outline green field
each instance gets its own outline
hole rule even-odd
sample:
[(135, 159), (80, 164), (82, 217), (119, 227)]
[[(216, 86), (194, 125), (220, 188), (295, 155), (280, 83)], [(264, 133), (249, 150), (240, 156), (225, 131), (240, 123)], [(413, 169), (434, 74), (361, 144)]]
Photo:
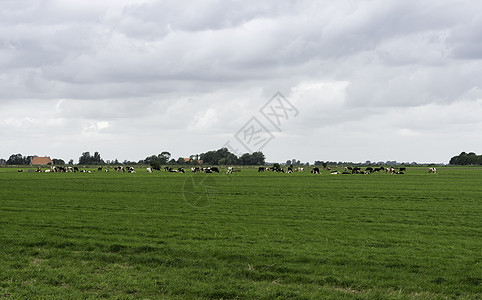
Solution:
[(60, 299), (113, 297), (127, 299), (131, 298), (282, 299), (454, 299), (482, 299), (481, 279), (482, 219), (482, 168), (438, 168), (437, 174), (428, 174), (426, 168), (408, 168), (405, 175), (374, 174), (364, 175), (314, 175), (306, 171), (292, 174), (258, 173), (256, 169), (246, 169), (230, 175), (156, 172), (151, 174), (139, 169), (136, 174), (118, 173), (19, 173), (13, 168), (0, 168), (0, 298), (56, 298)]

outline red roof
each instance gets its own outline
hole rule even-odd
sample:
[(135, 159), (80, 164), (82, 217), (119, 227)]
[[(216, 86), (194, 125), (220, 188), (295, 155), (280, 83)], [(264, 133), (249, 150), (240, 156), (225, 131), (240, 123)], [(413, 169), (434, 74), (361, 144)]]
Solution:
[(42, 165), (53, 164), (53, 161), (49, 158), (51, 157), (33, 157), (31, 163), (33, 165)]

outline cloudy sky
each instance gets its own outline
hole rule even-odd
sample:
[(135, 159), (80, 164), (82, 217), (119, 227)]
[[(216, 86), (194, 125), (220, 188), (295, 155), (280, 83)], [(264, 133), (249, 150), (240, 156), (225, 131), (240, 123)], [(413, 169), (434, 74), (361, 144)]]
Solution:
[(448, 162), (451, 157), (465, 150), (482, 154), (482, 2), (463, 0), (295, 1), (184, 1), (0, 0), (0, 158), (7, 158), (12, 154), (48, 156), (77, 162), (83, 151), (99, 151), (103, 159), (138, 160), (167, 150), (176, 158), (218, 149), (225, 145), (241, 153), (262, 149), (268, 161), (281, 162), (294, 158), (305, 162), (317, 160), (352, 161)]

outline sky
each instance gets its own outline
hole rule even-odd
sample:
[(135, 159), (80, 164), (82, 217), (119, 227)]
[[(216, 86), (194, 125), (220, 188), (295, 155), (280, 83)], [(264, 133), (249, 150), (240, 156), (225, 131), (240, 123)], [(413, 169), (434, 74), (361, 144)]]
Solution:
[(76, 162), (83, 152), (99, 152), (104, 160), (137, 161), (164, 151), (170, 152), (175, 159), (227, 147), (236, 154), (262, 151), (269, 162), (284, 162), (290, 158), (312, 163), (316, 160), (358, 162), (395, 160), (399, 162), (445, 163), (463, 151), (482, 153), (482, 2), (463, 0), (416, 0), (238, 1), (186, 1), (2, 0), (0, 15), (0, 159), (14, 154), (48, 156)]

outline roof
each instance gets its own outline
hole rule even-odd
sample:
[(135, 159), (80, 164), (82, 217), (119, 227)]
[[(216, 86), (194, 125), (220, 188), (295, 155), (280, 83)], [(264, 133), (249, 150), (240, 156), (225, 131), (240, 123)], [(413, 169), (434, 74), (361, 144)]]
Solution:
[(42, 165), (53, 164), (53, 161), (49, 158), (51, 157), (33, 157), (31, 163), (33, 165)]

